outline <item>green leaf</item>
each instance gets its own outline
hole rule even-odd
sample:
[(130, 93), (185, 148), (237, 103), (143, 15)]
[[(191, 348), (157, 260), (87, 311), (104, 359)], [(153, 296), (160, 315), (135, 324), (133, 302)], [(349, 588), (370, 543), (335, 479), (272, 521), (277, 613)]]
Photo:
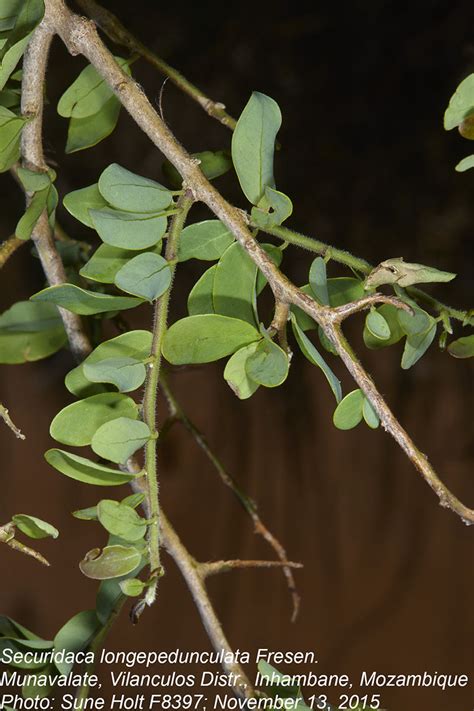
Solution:
[[(24, 0), (18, 7), (14, 25), (8, 35), (6, 43), (2, 48), (1, 61), (4, 62), (4, 53), (19, 42), (28, 36), (40, 22), (44, 14), (44, 4), (43, 0)], [(10, 12), (12, 7), (10, 4)]]
[(49, 172), (38, 172), (29, 170), (21, 166), (17, 168), (17, 175), (26, 191), (31, 192), (37, 192), (49, 187), (52, 182), (52, 178)]
[(55, 527), (44, 521), (36, 517), (24, 514), (17, 514), (12, 517), (12, 520), (16, 527), (23, 533), (29, 537), (35, 539), (41, 539), (49, 537), (56, 538), (59, 536), (59, 532)]
[(30, 38), (28, 34), (25, 37), (13, 45), (5, 52), (6, 44), (4, 44), (0, 53), (1, 57), (0, 72), (0, 89), (4, 88), (10, 78), (23, 54), (28, 44)]
[(72, 515), (76, 518), (80, 520), (98, 520), (97, 510), (97, 506), (92, 506), (94, 507), (90, 507), (78, 510), (72, 512)]
[(130, 507), (134, 509), (136, 508), (144, 502), (146, 498), (145, 494), (141, 493), (134, 493), (136, 494), (131, 494), (123, 499), (121, 503)]
[(328, 306), (330, 305), (326, 268), (326, 263), (322, 257), (316, 257), (311, 265), (309, 275), (309, 285), (316, 299), (320, 304)]
[[(88, 648), (90, 644), (99, 631), (101, 626), (97, 617), (95, 610), (86, 610), (78, 613), (66, 622), (56, 635), (54, 641), (54, 648), (56, 652), (67, 651), (75, 654)], [(60, 661), (55, 663), (61, 674), (66, 675), (72, 670), (73, 663)]]
[(121, 545), (106, 546), (103, 550), (97, 548), (88, 552), (85, 557), (79, 564), (80, 570), (86, 577), (98, 580), (104, 580), (116, 578), (131, 573), (139, 564), (141, 559), (141, 555), (135, 548)]
[(327, 280), (327, 284), (330, 304), (333, 308), (362, 298), (366, 295), (364, 289), (364, 283), (358, 279), (347, 277), (339, 277), (337, 278), (332, 278)]
[(131, 482), (135, 477), (133, 474), (125, 473), (94, 462), (80, 456), (57, 449), (50, 449), (45, 454), (45, 458), (47, 462), (61, 473), (70, 478), (88, 484), (100, 486), (112, 486), (125, 484)]
[(115, 285), (124, 291), (145, 299), (151, 302), (158, 298), (166, 292), (170, 286), (172, 275), (170, 267), (166, 259), (159, 255), (151, 253), (144, 253), (136, 256), (125, 264), (117, 273), (115, 279)]
[[(101, 244), (86, 264), (80, 271), (80, 275), (93, 281), (109, 284), (114, 284), (116, 275), (124, 265), (132, 259), (137, 256), (137, 252), (133, 250), (125, 250), (105, 244)], [(162, 243), (160, 242), (147, 253), (154, 254), (159, 254), (161, 251)]]
[(474, 155), (470, 155), (461, 160), (455, 167), (456, 172), (463, 172), (473, 167), (474, 167)]
[(254, 354), (258, 346), (259, 342), (255, 342), (245, 346), (234, 353), (228, 361), (224, 371), (224, 377), (228, 384), (240, 400), (250, 398), (258, 388), (259, 384), (251, 379), (247, 373), (246, 364), (249, 357)]
[(9, 364), (16, 364), (39, 360), (53, 354), (65, 345), (67, 341), (67, 337), (63, 327), (61, 318), (56, 306), (49, 304), (27, 302), (18, 302), (0, 316), (0, 363)]
[(123, 594), (129, 597), (136, 597), (140, 596), (146, 587), (146, 584), (142, 581), (136, 578), (129, 578), (118, 583)]
[(51, 650), (53, 646), (52, 642), (44, 640), (38, 639), (33, 640), (0, 638), (0, 657), (3, 657), (3, 651), (7, 649), (12, 651), (13, 655), (19, 652), (22, 654), (16, 659), (13, 656), (9, 666), (15, 668), (32, 670), (44, 668), (44, 662), (26, 661), (24, 659), (25, 651), (42, 651)]
[(135, 174), (114, 162), (104, 170), (99, 178), (98, 187), (101, 194), (109, 204), (118, 210), (139, 213), (158, 213), (169, 207), (172, 201), (172, 193), (160, 184), (150, 179)]
[[(5, 615), (0, 615), (0, 638), (5, 637), (12, 638), (14, 639), (20, 637), (29, 640), (39, 640), (39, 636), (32, 632), (11, 618)], [(52, 644), (50, 644), (51, 648)]]
[(139, 361), (143, 361), (151, 354), (152, 336), (151, 332), (143, 330), (134, 330), (120, 335), (102, 343), (78, 366), (68, 373), (65, 380), (65, 385), (70, 392), (80, 397), (90, 394), (88, 391), (91, 387), (90, 382), (84, 375), (84, 364), (94, 364), (106, 359), (125, 358), (131, 358)]
[(91, 446), (94, 452), (101, 457), (120, 464), (125, 464), (131, 455), (146, 444), (151, 437), (151, 433), (148, 427), (144, 422), (124, 416), (111, 420), (100, 426), (92, 437)]
[(117, 124), (121, 107), (120, 101), (113, 95), (105, 104), (99, 112), (91, 116), (83, 118), (71, 118), (69, 122), (67, 139), (65, 151), (68, 154), (87, 149), (96, 145), (111, 134), (114, 130)]
[(234, 238), (232, 234), (223, 223), (218, 220), (208, 220), (190, 225), (183, 230), (180, 238), (178, 250), (178, 260), (182, 262), (193, 258), (208, 261), (219, 259), (230, 245), (234, 242)]
[(52, 303), (78, 314), (83, 315), (89, 315), (132, 308), (141, 305), (143, 300), (130, 297), (114, 296), (99, 293), (83, 289), (72, 284), (66, 283), (49, 287), (33, 295), (30, 299), (34, 302), (41, 302)]
[[(72, 117), (79, 119), (93, 116), (99, 112), (114, 94), (112, 89), (109, 85), (101, 76), (92, 65), (88, 65), (79, 75), (76, 79), (63, 94), (58, 103), (57, 108), (58, 114), (63, 117)], [(130, 72), (127, 66), (127, 61), (119, 57), (114, 57), (118, 65), (125, 71)]]
[(216, 314), (206, 314), (187, 317), (176, 322), (170, 327), (165, 336), (162, 348), (163, 355), (171, 364), (205, 363), (211, 362), (232, 354), (241, 347), (261, 338), (260, 333), (252, 326), (244, 321)]
[(0, 8), (0, 32), (7, 32), (15, 26), (16, 19), (22, 4), (23, 0), (2, 0)]
[(17, 224), (15, 231), (15, 235), (18, 239), (27, 240), (30, 238), (36, 224), (41, 215), (46, 208), (50, 189), (49, 185), (48, 187), (38, 191), (33, 196), (25, 212)]
[(451, 342), (448, 347), (448, 351), (453, 357), (458, 358), (469, 358), (474, 356), (474, 334), (469, 336), (461, 337), (455, 341)]
[[(229, 151), (224, 150), (218, 151), (205, 151), (192, 154), (192, 158), (196, 159), (200, 161), (200, 169), (208, 180), (212, 180), (228, 172), (232, 167), (232, 162)], [(179, 173), (167, 159), (163, 164), (162, 168), (164, 176), (173, 188), (180, 189), (182, 185), (182, 179)]]
[(0, 172), (4, 172), (10, 169), (13, 164), (19, 160), (20, 154), (20, 145), (21, 131), (27, 119), (19, 117), (7, 108), (0, 106)]
[(398, 321), (403, 332), (408, 336), (416, 336), (426, 332), (434, 323), (434, 319), (426, 312), (417, 306), (415, 302), (409, 302), (414, 311), (413, 315), (403, 310), (398, 310)]
[(89, 210), (100, 210), (107, 207), (107, 203), (103, 198), (99, 191), (97, 183), (71, 192), (66, 195), (63, 200), (64, 206), (70, 214), (83, 224), (90, 228), (94, 229), (94, 225), (90, 216)]
[(384, 261), (374, 268), (366, 278), (364, 286), (365, 290), (374, 289), (381, 285), (388, 284), (396, 285), (399, 287), (405, 287), (419, 283), (448, 282), (455, 278), (456, 274), (439, 270), (422, 264), (405, 262), (402, 258), (393, 258)]
[(254, 353), (249, 356), (246, 361), (245, 367), (248, 377), (255, 382), (266, 387), (276, 387), (282, 384), (286, 380), (289, 369), (289, 362), (288, 357), (284, 350), (268, 338), (264, 338), (257, 346)]
[(378, 428), (380, 421), (378, 416), (369, 400), (364, 396), (364, 399), (362, 409), (363, 417), (367, 425), (372, 429)]
[(365, 321), (365, 326), (374, 338), (387, 341), (391, 335), (390, 327), (382, 314), (373, 308), (368, 314)]
[(424, 332), (411, 336), (407, 336), (404, 351), (402, 355), (401, 365), (402, 369), (406, 370), (413, 366), (425, 353), (433, 341), (436, 334), (437, 324), (433, 323), (426, 332)]
[(296, 317), (293, 313), (291, 317), (293, 330), (299, 346), (305, 357), (313, 364), (320, 368), (327, 380), (336, 399), (337, 404), (341, 401), (342, 395), (341, 383), (310, 340), (305, 334), (298, 324)]
[(130, 542), (134, 542), (143, 538), (147, 529), (147, 523), (134, 509), (127, 505), (110, 499), (105, 499), (100, 501), (97, 507), (98, 518), (102, 526), (110, 533)]
[(449, 105), (445, 112), (444, 119), (444, 129), (450, 130), (458, 126), (463, 122), (464, 118), (474, 110), (474, 74), (469, 74), (459, 85), (450, 100)]
[(105, 208), (101, 210), (88, 210), (95, 228), (102, 240), (107, 244), (124, 249), (139, 251), (149, 248), (158, 243), (165, 234), (167, 227), (167, 216), (144, 213), (133, 213), (115, 210), (111, 208)]
[(366, 324), (364, 328), (363, 336), (366, 347), (373, 349), (378, 349), (392, 345), (400, 341), (404, 335), (399, 323), (398, 318), (399, 309), (389, 304), (384, 304), (377, 309), (377, 312), (383, 317), (388, 326), (390, 331), (390, 335), (388, 339), (382, 340), (378, 338), (369, 331)]
[(291, 199), (283, 193), (267, 186), (265, 190), (263, 198), (259, 202), (258, 207), (253, 207), (251, 211), (251, 217), (256, 226), (263, 230), (271, 228), (277, 225), (281, 225), (293, 212), (293, 205)]
[(239, 243), (235, 242), (228, 247), (219, 261), (214, 275), (213, 292), (213, 302), (216, 313), (242, 320), (256, 326), (255, 307), (254, 302), (257, 267), (251, 258)]
[(264, 194), (266, 186), (274, 189), (273, 162), (275, 138), (281, 125), (281, 113), (277, 103), (269, 97), (259, 92), (253, 92), (251, 97), (238, 120), (232, 138), (232, 157), (234, 165), (242, 190), (251, 204), (257, 205)]
[(194, 286), (189, 294), (187, 303), (189, 316), (193, 316), (203, 314), (215, 314), (213, 299), (213, 295), (214, 279), (217, 265), (214, 265), (206, 270)]
[(116, 386), (120, 392), (129, 392), (135, 390), (142, 385), (146, 377), (146, 370), (144, 364), (140, 361), (127, 357), (113, 358), (101, 360), (95, 363), (85, 362), (83, 365), (83, 372), (85, 377), (90, 381), (96, 383), (110, 383)]
[(363, 412), (364, 396), (361, 390), (358, 389), (351, 392), (342, 399), (334, 412), (333, 419), (333, 423), (338, 429), (345, 430), (352, 429), (360, 423), (363, 417)]
[(138, 415), (138, 406), (131, 398), (119, 393), (110, 392), (95, 395), (71, 404), (62, 409), (54, 418), (50, 427), (50, 433), (52, 437), (63, 444), (74, 446), (85, 446), (91, 444), (96, 430), (109, 421), (118, 418), (136, 419)]

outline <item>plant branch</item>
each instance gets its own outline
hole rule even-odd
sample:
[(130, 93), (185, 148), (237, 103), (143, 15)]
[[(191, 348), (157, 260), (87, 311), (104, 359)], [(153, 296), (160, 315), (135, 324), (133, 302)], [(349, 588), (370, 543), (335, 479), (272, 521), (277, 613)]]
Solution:
[(255, 568), (280, 568), (284, 566), (291, 568), (299, 569), (304, 566), (300, 563), (290, 561), (248, 560), (238, 560), (226, 560), (212, 561), (198, 564), (198, 571), (203, 578), (213, 575), (228, 572), (236, 569)]
[[(167, 317), (171, 291), (171, 284), (166, 292), (156, 301), (154, 314), (153, 340), (145, 387), (143, 406), (143, 420), (148, 426), (152, 435), (145, 446), (145, 470), (147, 479), (151, 522), (148, 531), (148, 540), (151, 576), (155, 578), (152, 584), (147, 588), (146, 597), (147, 604), (151, 605), (155, 601), (158, 578), (162, 575), (160, 559), (159, 491), (157, 473), (156, 451), (158, 434), (156, 426), (156, 405), (160, 375), (161, 357), (161, 348), (167, 325)], [(173, 279), (176, 267), (177, 247), (179, 238), (188, 213), (193, 203), (193, 199), (188, 190), (178, 199), (177, 210), (172, 219), (166, 246), (165, 257), (169, 263)]]
[(181, 90), (200, 105), (207, 114), (232, 130), (236, 127), (236, 120), (226, 112), (224, 104), (215, 101), (210, 98), (201, 90), (193, 84), (177, 70), (171, 66), (147, 47), (130, 32), (124, 26), (116, 16), (93, 0), (75, 0), (81, 8), (114, 43), (125, 47), (135, 54), (140, 56), (177, 86)]
[(361, 311), (366, 310), (378, 303), (389, 304), (410, 314), (413, 314), (413, 309), (407, 304), (396, 297), (388, 296), (378, 293), (374, 293), (356, 301), (347, 303), (331, 309), (332, 318), (335, 323), (340, 323), (345, 319), (350, 316)]
[[(54, 29), (49, 20), (47, 6), (45, 16), (33, 34), (25, 53), (23, 63), (22, 95), (21, 106), (22, 114), (30, 119), (25, 125), (22, 132), (21, 148), (23, 165), (33, 171), (43, 172), (48, 168), (44, 158), (42, 139), (42, 125), (46, 66), (51, 42), (54, 35)], [(32, 237), (49, 284), (56, 285), (67, 281), (63, 264), (54, 244), (53, 234), (45, 210), (40, 217), (33, 231)], [(79, 316), (63, 308), (59, 309), (72, 351), (77, 361), (82, 360), (92, 349), (85, 333)], [(27, 195), (27, 202), (31, 200), (31, 195)]]
[(55, 28), (72, 54), (83, 54), (109, 85), (138, 125), (174, 166), (183, 178), (183, 185), (191, 189), (195, 199), (203, 202), (226, 226), (233, 234), (265, 276), (277, 300), (285, 301), (299, 307), (315, 320), (323, 329), (358, 385), (371, 402), (385, 429), (389, 432), (439, 497), (441, 504), (450, 508), (467, 523), (474, 523), (474, 511), (463, 505), (442, 483), (426, 457), (419, 452), (408, 434), (393, 415), (372, 381), (350, 350), (339, 328), (334, 325), (330, 309), (320, 305), (294, 285), (276, 266), (249, 230), (242, 212), (230, 204), (226, 200), (205, 177), (197, 164), (180, 144), (159, 116), (141, 89), (118, 65), (114, 58), (101, 41), (93, 24), (71, 12), (61, 0), (46, 0), (46, 4), (50, 9)]
[(17, 249), (25, 243), (25, 241), (18, 238), (13, 235), (7, 239), (0, 244), (0, 269), (2, 268), (11, 256), (15, 253)]
[(170, 415), (165, 422), (161, 432), (166, 431), (175, 423), (181, 423), (187, 430), (204, 453), (225, 485), (229, 487), (253, 522), (254, 526), (254, 532), (262, 537), (274, 551), (280, 560), (291, 596), (293, 606), (292, 621), (296, 620), (299, 609), (300, 601), (291, 567), (286, 565), (288, 561), (286, 550), (280, 542), (269, 530), (264, 524), (258, 513), (256, 503), (246, 494), (240, 488), (236, 481), (227, 470), (223, 463), (210, 446), (205, 436), (185, 413), (169, 385), (168, 378), (162, 373), (160, 385), (168, 403)]
[(46, 558), (37, 551), (14, 539), (15, 529), (14, 524), (10, 523), (0, 527), (0, 543), (4, 543), (13, 549), (21, 553), (32, 557), (43, 565), (48, 566), (50, 565)]
[(0, 402), (0, 417), (14, 434), (18, 439), (25, 440), (26, 438), (19, 428), (15, 425), (10, 416), (7, 408)]
[[(348, 252), (307, 236), (283, 226), (276, 226), (271, 228), (267, 228), (263, 231), (284, 241), (344, 265), (364, 275), (368, 275), (374, 267), (365, 260), (357, 257)], [(447, 305), (416, 287), (407, 287), (406, 292), (413, 298), (439, 313), (444, 312), (450, 317), (465, 324), (474, 325), (474, 316), (471, 310), (461, 310)]]

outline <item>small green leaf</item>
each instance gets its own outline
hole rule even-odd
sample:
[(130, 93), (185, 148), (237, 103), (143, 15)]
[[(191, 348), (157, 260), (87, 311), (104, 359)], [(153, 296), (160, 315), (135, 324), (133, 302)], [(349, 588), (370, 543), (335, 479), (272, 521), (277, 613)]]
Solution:
[(402, 355), (401, 365), (402, 369), (406, 370), (413, 366), (425, 353), (433, 341), (436, 334), (437, 324), (433, 323), (427, 331), (411, 336), (407, 336), (404, 351)]
[(187, 303), (189, 316), (193, 316), (203, 314), (214, 314), (215, 310), (213, 300), (214, 279), (217, 265), (214, 265), (206, 270), (194, 286), (189, 294)]
[(149, 248), (157, 244), (165, 234), (167, 227), (167, 220), (166, 216), (147, 213), (133, 213), (116, 210), (112, 208), (105, 208), (101, 210), (88, 210), (95, 228), (102, 240), (107, 244), (124, 249), (139, 251)]
[(284, 350), (268, 338), (264, 338), (257, 346), (254, 353), (247, 358), (245, 365), (246, 372), (249, 378), (255, 382), (266, 387), (276, 387), (282, 384), (286, 380), (289, 369), (289, 362), (288, 357)]
[(17, 170), (17, 175), (26, 191), (31, 192), (35, 192), (40, 191), (46, 188), (49, 188), (52, 182), (52, 176), (47, 172), (38, 172), (30, 170), (20, 166)]
[(21, 131), (27, 119), (19, 117), (7, 108), (0, 106), (0, 172), (4, 172), (10, 169), (13, 164), (19, 160), (20, 154), (20, 143)]
[(59, 531), (52, 525), (36, 517), (24, 514), (17, 514), (12, 517), (12, 520), (16, 527), (23, 533), (29, 537), (35, 539), (41, 539), (49, 537), (56, 538), (59, 536)]
[(112, 486), (125, 484), (131, 481), (135, 478), (133, 474), (128, 474), (94, 462), (80, 456), (57, 449), (50, 449), (45, 454), (45, 459), (50, 465), (69, 478), (88, 484), (100, 486)]
[(111, 134), (114, 130), (117, 124), (121, 107), (119, 100), (113, 95), (98, 113), (84, 118), (70, 118), (65, 149), (66, 154), (70, 154), (93, 147)]
[(364, 396), (361, 390), (358, 389), (351, 392), (342, 399), (334, 412), (333, 419), (333, 423), (338, 429), (345, 430), (352, 429), (360, 423), (363, 417), (363, 412)]
[(134, 542), (143, 538), (147, 529), (147, 523), (134, 509), (127, 505), (110, 499), (105, 499), (100, 501), (97, 507), (98, 518), (102, 526), (110, 533), (130, 542)]
[(363, 417), (367, 425), (372, 429), (378, 428), (380, 421), (378, 416), (369, 400), (364, 396), (363, 406), (362, 407)]
[(178, 261), (186, 261), (192, 258), (208, 261), (219, 259), (230, 245), (234, 242), (234, 238), (232, 234), (223, 223), (218, 220), (208, 220), (190, 225), (183, 230), (180, 238), (178, 250)]
[[(76, 79), (63, 94), (58, 103), (57, 108), (58, 114), (63, 117), (69, 117), (80, 119), (93, 116), (99, 112), (114, 95), (112, 88), (108, 84), (92, 65), (88, 65), (79, 75)], [(118, 57), (114, 57), (120, 67), (130, 73), (125, 59)]]
[(9, 32), (6, 43), (2, 47), (2, 53), (1, 58), (3, 63), (4, 59), (3, 54), (21, 40), (28, 36), (36, 27), (40, 22), (44, 14), (44, 4), (43, 0), (24, 0), (17, 8), (16, 17), (11, 31)]
[(101, 210), (107, 207), (107, 203), (100, 193), (97, 184), (94, 184), (71, 192), (66, 195), (63, 200), (64, 206), (70, 214), (83, 224), (90, 228), (94, 229), (94, 224), (88, 210)]
[(99, 178), (98, 187), (101, 194), (110, 205), (118, 210), (139, 213), (158, 213), (169, 207), (172, 201), (172, 193), (160, 184), (150, 179), (135, 174), (114, 162), (104, 170)]
[[(109, 284), (114, 284), (116, 275), (130, 260), (137, 256), (137, 252), (133, 250), (125, 250), (105, 244), (101, 244), (86, 264), (80, 271), (80, 275), (93, 281)], [(149, 254), (159, 254), (161, 251), (162, 244), (161, 240), (157, 245), (151, 248)]]
[(403, 332), (408, 336), (416, 336), (424, 333), (431, 327), (434, 322), (433, 318), (426, 312), (418, 307), (415, 302), (411, 302), (410, 304), (414, 310), (414, 314), (413, 315), (401, 309), (398, 312), (398, 321)]
[(101, 457), (120, 464), (125, 464), (129, 457), (142, 447), (150, 439), (151, 433), (148, 427), (144, 422), (126, 417), (122, 416), (115, 419), (111, 420), (100, 426), (92, 437), (91, 446), (94, 452)]
[(129, 578), (118, 583), (123, 594), (129, 597), (136, 597), (140, 596), (146, 587), (145, 583), (139, 579), (135, 578)]
[(80, 520), (98, 520), (97, 510), (97, 506), (92, 506), (94, 507), (90, 507), (78, 510), (72, 512), (72, 515), (76, 518)]
[(461, 124), (467, 115), (471, 113), (474, 109), (474, 74), (469, 74), (459, 85), (450, 100), (449, 105), (445, 112), (444, 119), (444, 129), (451, 130)]
[(367, 325), (365, 325), (363, 335), (365, 346), (371, 349), (378, 349), (392, 345), (398, 342), (403, 338), (404, 334), (400, 326), (398, 318), (399, 309), (389, 304), (384, 304), (377, 309), (377, 312), (383, 317), (390, 330), (390, 336), (388, 339), (382, 340), (376, 337), (368, 330)]
[(245, 346), (234, 353), (228, 361), (224, 371), (224, 377), (227, 382), (238, 398), (242, 400), (251, 397), (258, 388), (259, 384), (252, 380), (248, 375), (246, 369), (246, 363), (249, 357), (254, 354), (258, 346), (259, 342), (255, 342)]
[(458, 358), (469, 358), (474, 356), (474, 335), (462, 337), (451, 343), (448, 347), (448, 351), (453, 357)]
[[(86, 610), (78, 613), (66, 622), (56, 635), (54, 641), (54, 648), (56, 652), (66, 651), (76, 654), (81, 651), (87, 649), (90, 644), (99, 631), (100, 625), (95, 610)], [(55, 663), (61, 675), (67, 675), (73, 669), (73, 662), (60, 661)]]
[(236, 319), (216, 314), (205, 314), (187, 317), (173, 324), (167, 332), (164, 339), (162, 350), (164, 357), (172, 364), (204, 363), (211, 362), (232, 354), (241, 347), (261, 338), (260, 333), (252, 326), (246, 322)]
[(117, 358), (131, 358), (139, 361), (143, 361), (151, 354), (152, 336), (151, 332), (143, 330), (135, 330), (119, 335), (114, 338), (99, 344), (89, 356), (84, 360), (82, 364), (70, 371), (66, 377), (65, 384), (68, 390), (79, 397), (83, 397), (92, 393), (87, 392), (91, 389), (90, 382), (84, 376), (84, 364), (94, 364), (106, 359)]
[(309, 275), (309, 285), (316, 299), (320, 304), (328, 306), (330, 305), (326, 268), (326, 263), (322, 257), (316, 257), (311, 265)]
[(18, 239), (27, 240), (30, 238), (36, 224), (41, 215), (46, 208), (50, 189), (49, 185), (48, 187), (38, 191), (33, 196), (30, 203), (22, 217), (20, 219), (15, 229), (15, 235)]
[(0, 89), (4, 88), (10, 78), (23, 54), (28, 44), (30, 38), (28, 34), (22, 39), (11, 46), (5, 52), (6, 46), (6, 42), (4, 42), (0, 55)]
[(263, 198), (259, 202), (258, 207), (253, 207), (251, 211), (251, 217), (256, 226), (263, 230), (271, 228), (277, 225), (281, 225), (293, 212), (293, 205), (291, 199), (283, 193), (268, 186), (265, 189)]
[(321, 369), (328, 382), (335, 397), (338, 404), (341, 401), (342, 395), (341, 383), (327, 364), (308, 337), (305, 334), (298, 324), (296, 316), (292, 314), (291, 319), (294, 333), (299, 346), (302, 352), (309, 361)]
[(136, 419), (138, 415), (138, 406), (131, 398), (119, 393), (109, 392), (92, 396), (71, 404), (62, 409), (54, 418), (50, 427), (50, 433), (52, 437), (63, 444), (74, 446), (85, 446), (91, 444), (96, 430), (109, 421), (118, 418)]
[(117, 273), (115, 277), (115, 285), (126, 292), (148, 300), (153, 301), (158, 298), (167, 291), (171, 283), (172, 274), (169, 264), (162, 256), (147, 252), (136, 256), (125, 264)]
[(81, 315), (89, 315), (132, 308), (140, 305), (144, 302), (137, 298), (107, 295), (83, 289), (72, 284), (66, 283), (49, 287), (33, 295), (30, 299), (34, 302), (40, 302), (51, 303)]
[(134, 509), (141, 505), (145, 500), (147, 496), (143, 493), (134, 493), (124, 498), (121, 503), (130, 507)]
[(67, 339), (58, 310), (53, 304), (25, 302), (18, 302), (0, 316), (0, 363), (9, 364), (16, 364), (39, 360), (53, 354), (66, 344)]
[(232, 157), (235, 169), (242, 189), (250, 203), (257, 205), (264, 194), (266, 186), (274, 189), (273, 162), (275, 139), (281, 124), (281, 113), (277, 103), (269, 97), (259, 92), (254, 92), (239, 118), (232, 137)]
[[(208, 180), (212, 180), (228, 172), (232, 167), (232, 162), (229, 151), (221, 150), (219, 151), (205, 151), (192, 154), (192, 158), (196, 159), (200, 161), (200, 169)], [(165, 160), (162, 167), (163, 173), (167, 181), (173, 188), (180, 189), (182, 185), (182, 178), (179, 173), (169, 161)]]
[(390, 328), (387, 322), (381, 313), (373, 308), (368, 314), (365, 321), (365, 325), (370, 333), (377, 339), (382, 340), (387, 340), (390, 338), (391, 334)]
[(116, 386), (120, 392), (129, 392), (135, 390), (142, 385), (146, 377), (146, 370), (143, 363), (132, 358), (126, 357), (120, 358), (113, 358), (101, 360), (95, 363), (85, 362), (83, 365), (83, 372), (85, 377), (90, 381), (96, 383), (110, 383)]
[(461, 160), (455, 167), (456, 172), (464, 172), (469, 169), (473, 167), (474, 167), (474, 155), (470, 155)]
[(256, 327), (255, 306), (254, 302), (257, 267), (251, 258), (239, 243), (235, 242), (228, 247), (219, 261), (214, 275), (213, 292), (212, 299), (216, 313), (242, 320)]
[(141, 559), (141, 555), (135, 548), (121, 545), (106, 546), (103, 550), (97, 548), (88, 552), (85, 557), (79, 564), (81, 572), (88, 578), (99, 580), (104, 580), (116, 578), (131, 573), (139, 564)]

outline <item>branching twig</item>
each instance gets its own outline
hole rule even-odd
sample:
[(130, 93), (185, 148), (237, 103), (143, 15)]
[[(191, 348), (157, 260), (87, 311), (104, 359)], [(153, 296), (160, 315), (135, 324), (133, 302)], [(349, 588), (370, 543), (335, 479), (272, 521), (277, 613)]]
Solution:
[(25, 440), (26, 438), (19, 428), (15, 425), (10, 416), (7, 408), (0, 402), (0, 417), (14, 434), (18, 439)]
[(124, 26), (116, 16), (93, 0), (76, 0), (77, 3), (86, 13), (104, 32), (112, 41), (126, 48), (142, 57), (177, 86), (182, 91), (199, 104), (207, 114), (232, 130), (236, 127), (236, 120), (226, 112), (224, 104), (214, 101), (186, 78), (177, 70), (171, 66), (147, 47), (130, 32)]
[(0, 543), (4, 543), (13, 549), (21, 553), (32, 557), (42, 564), (46, 566), (50, 565), (46, 558), (37, 551), (16, 540), (14, 536), (15, 529), (14, 524), (10, 523), (0, 527)]
[(287, 337), (287, 324), (289, 316), (289, 304), (280, 300), (276, 300), (275, 305), (274, 316), (270, 328), (276, 334), (277, 334), (280, 345), (286, 352), (290, 354), (290, 350)]
[(186, 414), (169, 386), (168, 378), (162, 373), (161, 382), (161, 387), (167, 400), (170, 414), (161, 430), (161, 436), (175, 423), (179, 422), (184, 426), (204, 453), (218, 474), (222, 482), (231, 489), (246, 512), (253, 521), (255, 533), (263, 537), (275, 552), (280, 560), (293, 603), (292, 621), (296, 620), (299, 611), (300, 597), (297, 591), (293, 574), (289, 566), (285, 565), (288, 560), (286, 550), (280, 542), (269, 530), (264, 524), (257, 511), (256, 503), (246, 494), (240, 488), (236, 481), (228, 471), (222, 462), (212, 449), (204, 435)]
[(405, 311), (410, 314), (413, 314), (413, 309), (406, 303), (397, 297), (387, 296), (379, 293), (375, 293), (364, 297), (356, 301), (345, 304), (331, 309), (331, 317), (334, 323), (340, 323), (348, 317), (354, 314), (367, 309), (379, 303), (388, 304)]
[(460, 516), (465, 523), (474, 523), (474, 512), (459, 501), (440, 480), (427, 458), (419, 452), (409, 435), (396, 419), (368, 374), (363, 368), (353, 353), (339, 328), (334, 324), (330, 309), (320, 305), (293, 284), (276, 266), (251, 233), (241, 212), (229, 203), (224, 198), (205, 177), (196, 163), (179, 143), (161, 119), (141, 89), (120, 67), (100, 39), (93, 24), (71, 12), (61, 0), (46, 0), (55, 28), (72, 54), (83, 54), (109, 85), (138, 125), (174, 166), (183, 178), (183, 184), (191, 187), (195, 198), (206, 204), (234, 235), (267, 279), (276, 299), (298, 306), (321, 326), (355, 381), (370, 401), (383, 426), (392, 436), (438, 496), (441, 504), (451, 509)]
[(300, 563), (290, 561), (246, 560), (235, 559), (237, 560), (223, 560), (206, 562), (198, 564), (198, 571), (203, 578), (213, 575), (228, 572), (237, 569), (260, 568), (280, 568), (284, 566), (291, 568), (299, 569), (304, 566)]

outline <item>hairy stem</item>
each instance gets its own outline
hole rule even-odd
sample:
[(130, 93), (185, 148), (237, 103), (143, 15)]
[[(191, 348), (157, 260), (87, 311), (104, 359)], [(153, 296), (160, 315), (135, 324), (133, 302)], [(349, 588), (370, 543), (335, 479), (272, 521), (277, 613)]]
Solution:
[[(157, 581), (162, 573), (160, 557), (159, 488), (158, 484), (156, 451), (158, 434), (156, 427), (156, 405), (160, 375), (162, 342), (166, 331), (168, 309), (171, 291), (171, 284), (168, 289), (156, 302), (154, 314), (153, 340), (143, 402), (143, 420), (148, 426), (152, 435), (145, 446), (145, 469), (148, 485), (148, 490), (150, 514), (150, 522), (148, 535), (150, 574), (156, 578), (151, 585), (147, 588), (146, 601), (148, 605), (152, 604), (156, 595)], [(177, 205), (178, 209), (171, 222), (165, 253), (165, 257), (170, 264), (170, 269), (174, 278), (178, 241), (188, 213), (193, 203), (192, 195), (187, 190), (179, 199)]]

